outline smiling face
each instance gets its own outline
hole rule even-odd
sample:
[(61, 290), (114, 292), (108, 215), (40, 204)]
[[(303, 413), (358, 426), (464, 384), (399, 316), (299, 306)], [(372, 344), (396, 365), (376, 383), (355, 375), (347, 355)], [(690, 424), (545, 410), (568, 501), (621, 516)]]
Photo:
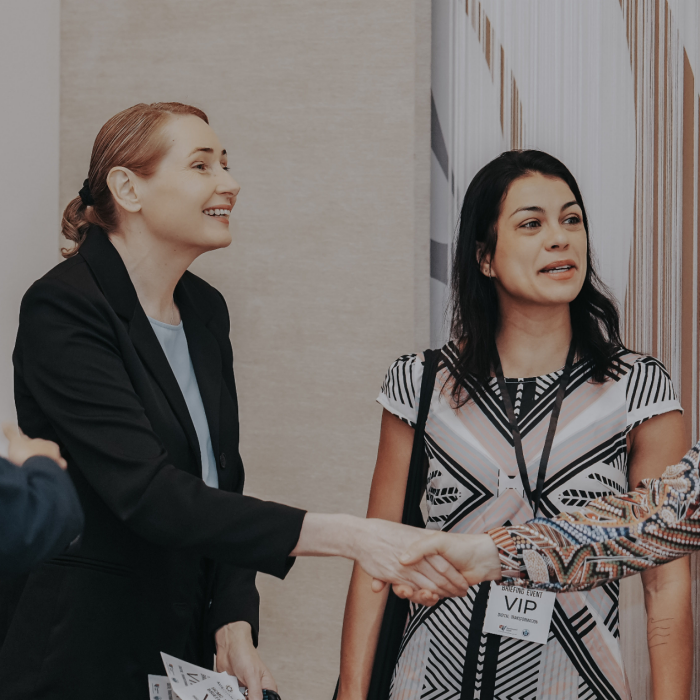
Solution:
[(545, 306), (567, 304), (574, 300), (580, 291), (585, 280), (587, 264), (587, 235), (584, 227), (581, 209), (569, 187), (563, 180), (535, 173), (516, 180), (512, 183), (502, 204), (496, 226), (497, 234), (496, 250), (491, 261), (482, 259), (480, 267), (483, 274), (494, 278), (501, 305), (507, 300)]
[(198, 253), (228, 246), (232, 240), (229, 230), (229, 215), (235, 203), (240, 187), (228, 172), (227, 156), (212, 128), (198, 117), (188, 115), (171, 117), (163, 129), (167, 151), (153, 175), (147, 178), (135, 178), (142, 220), (153, 237), (178, 247), (192, 249)]

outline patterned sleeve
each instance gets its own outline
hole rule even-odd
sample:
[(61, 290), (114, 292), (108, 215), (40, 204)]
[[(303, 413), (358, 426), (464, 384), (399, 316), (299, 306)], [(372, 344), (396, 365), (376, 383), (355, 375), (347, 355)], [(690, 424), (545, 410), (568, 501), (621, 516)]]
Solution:
[(377, 400), (383, 407), (413, 427), (417, 419), (418, 407), (418, 394), (421, 384), (424, 363), (421, 357), (414, 354), (401, 356), (391, 365), (387, 373)]
[(627, 406), (627, 424), (626, 433), (650, 418), (674, 410), (683, 411), (673, 386), (671, 378), (664, 365), (658, 360), (650, 356), (640, 356), (633, 364), (627, 384), (626, 394)]
[(700, 442), (698, 442), (677, 465), (668, 467), (661, 478), (643, 481), (635, 491), (622, 495), (613, 494), (591, 501), (585, 509), (573, 514), (562, 514), (552, 519), (536, 518), (523, 525), (498, 528), (489, 533), (498, 548), (504, 583), (561, 592), (587, 590), (668, 562), (700, 549)]

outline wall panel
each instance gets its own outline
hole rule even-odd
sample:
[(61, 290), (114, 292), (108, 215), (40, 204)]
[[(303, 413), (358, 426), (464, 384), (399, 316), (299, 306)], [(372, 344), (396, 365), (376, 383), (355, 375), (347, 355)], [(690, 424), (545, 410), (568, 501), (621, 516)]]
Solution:
[[(433, 346), (446, 339), (445, 304), (450, 272), (446, 263), (466, 187), (479, 168), (502, 151), (512, 148), (536, 148), (550, 152), (567, 164), (579, 182), (591, 223), (591, 242), (599, 272), (617, 298), (623, 313), (625, 341), (630, 348), (659, 357), (667, 366), (683, 404), (689, 441), (700, 438), (698, 342), (698, 224), (699, 208), (698, 143), (700, 18), (695, 0), (603, 0), (548, 2), (544, 0), (434, 0), (432, 87), (434, 104), (432, 134), (431, 283), (431, 334)], [(622, 584), (621, 631), (626, 666), (634, 698), (650, 698), (646, 622), (640, 581), (627, 581)], [(700, 565), (696, 555), (693, 562), (695, 614), (700, 593)], [(700, 667), (696, 640), (696, 673)], [(693, 698), (700, 692), (697, 678)]]
[[(235, 241), (229, 250), (207, 254), (192, 268), (224, 292), (232, 316), (232, 339), (242, 418), (242, 454), (248, 471), (247, 492), (319, 511), (364, 514), (378, 436), (380, 411), (374, 401), (389, 363), (400, 354), (428, 346), (430, 9), (426, 3), (384, 2), (327, 3), (320, 0), (260, 0), (191, 2), (187, 0), (63, 0), (61, 47), (61, 203), (71, 200), (86, 175), (92, 141), (102, 123), (112, 114), (139, 101), (185, 101), (204, 108), (230, 155), (230, 166), (243, 187), (232, 220)], [(262, 576), (262, 656), (278, 680), (283, 697), (330, 698), (337, 674), (341, 618), (350, 568), (344, 561), (299, 561), (284, 583)]]

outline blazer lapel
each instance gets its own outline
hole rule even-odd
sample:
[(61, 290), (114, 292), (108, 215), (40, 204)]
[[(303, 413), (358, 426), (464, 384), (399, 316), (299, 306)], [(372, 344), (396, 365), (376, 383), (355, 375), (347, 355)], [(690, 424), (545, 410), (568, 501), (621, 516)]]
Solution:
[(92, 225), (78, 255), (85, 259), (102, 291), (110, 305), (125, 323), (130, 337), (142, 361), (160, 387), (186, 435), (195, 456), (197, 468), (201, 477), (201, 454), (198, 438), (182, 393), (160, 344), (140, 303), (130, 278), (121, 258), (101, 228)]
[(200, 447), (195, 428), (190, 416), (184, 397), (162, 348), (144, 311), (139, 304), (129, 326), (129, 335), (143, 363), (147, 367), (165, 395), (172, 409), (186, 434), (195, 457), (200, 477), (202, 471)]
[(222, 377), (222, 361), (220, 349), (215, 337), (208, 328), (201, 315), (202, 311), (188, 293), (184, 278), (176, 287), (175, 298), (182, 317), (190, 355), (207, 419), (215, 458), (218, 459), (220, 444), (220, 436), (219, 432)]

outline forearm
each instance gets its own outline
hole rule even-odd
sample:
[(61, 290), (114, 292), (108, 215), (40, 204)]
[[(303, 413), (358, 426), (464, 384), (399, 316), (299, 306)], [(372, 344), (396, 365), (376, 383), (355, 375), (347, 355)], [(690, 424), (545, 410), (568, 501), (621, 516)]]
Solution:
[(646, 481), (630, 494), (607, 496), (593, 501), (583, 510), (573, 514), (564, 514), (551, 519), (537, 518), (524, 525), (499, 528), (489, 533), (499, 548), (503, 577), (510, 583), (558, 591), (587, 590), (612, 580), (639, 573), (682, 557), (700, 548), (700, 476), (698, 472), (699, 443), (679, 463), (667, 469), (662, 478)]
[(306, 513), (297, 544), (290, 556), (339, 556), (352, 559), (357, 558), (357, 551), (358, 541), (367, 528), (365, 519), (343, 514), (328, 514)]
[(374, 659), (384, 611), (388, 595), (388, 588), (380, 593), (374, 593), (371, 588), (372, 579), (356, 564), (353, 571), (346, 604), (341, 645), (341, 661), (338, 700), (365, 700), (369, 687)]
[(642, 576), (645, 589), (645, 605), (647, 612), (647, 634), (654, 700), (689, 700), (693, 661), (693, 616), (691, 600), (691, 581), (688, 560), (681, 560), (646, 573)]

